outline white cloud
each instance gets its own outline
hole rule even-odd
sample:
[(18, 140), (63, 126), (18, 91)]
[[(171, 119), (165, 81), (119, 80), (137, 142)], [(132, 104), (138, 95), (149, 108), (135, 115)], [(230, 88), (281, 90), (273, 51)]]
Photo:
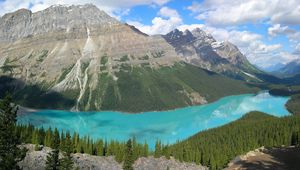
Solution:
[(190, 31), (197, 28), (203, 29), (205, 26), (204, 24), (195, 24), (187, 25), (183, 24), (185, 25), (181, 25), (176, 28), (179, 29), (181, 31), (190, 30)]
[(177, 27), (182, 24), (182, 20), (180, 16), (176, 10), (167, 7), (163, 7), (159, 10), (158, 15), (160, 15), (152, 19), (152, 25), (145, 25), (139, 22), (135, 21), (128, 21), (128, 24), (133, 25), (143, 32), (151, 35), (158, 34), (165, 34), (171, 31)]
[(166, 7), (162, 7), (159, 12), (158, 14), (162, 16), (163, 17), (169, 17), (169, 18), (173, 17), (180, 18), (180, 16), (176, 10)]
[[(295, 55), (299, 55), (300, 56), (300, 43), (296, 45), (295, 50), (293, 54)], [(299, 57), (299, 58), (300, 58), (300, 57)]]
[(294, 43), (296, 43), (300, 42), (300, 32), (296, 30), (292, 29), (288, 26), (282, 26), (279, 24), (275, 24), (275, 25), (269, 28), (268, 29), (268, 33), (271, 37), (275, 37), (279, 35), (283, 35), (287, 36), (290, 41)]
[(52, 5), (58, 4), (67, 5), (77, 5), (81, 4), (91, 3), (97, 6), (98, 8), (103, 10), (110, 14), (117, 13), (121, 13), (124, 11), (122, 10), (127, 10), (132, 7), (140, 5), (152, 5), (161, 6), (165, 4), (171, 0), (4, 0), (2, 3), (0, 0), (0, 15), (2, 15), (8, 12), (12, 12), (18, 9), (23, 8), (31, 9), (34, 12), (42, 10)]
[(299, 0), (286, 0), (283, 2), (280, 0), (237, 0), (233, 1), (221, 0), (206, 0), (201, 3), (195, 2), (187, 8), (195, 14), (197, 19), (204, 20), (209, 24), (214, 25), (234, 25), (246, 23), (250, 22), (253, 23), (269, 20), (271, 23), (275, 24), (279, 23), (284, 24), (294, 24), (292, 25), (300, 24), (299, 15), (300, 17), (300, 5)]
[(286, 33), (288, 30), (288, 26), (281, 27), (281, 25), (279, 24), (277, 24), (269, 28), (268, 29), (268, 34), (273, 37), (277, 36), (279, 34)]

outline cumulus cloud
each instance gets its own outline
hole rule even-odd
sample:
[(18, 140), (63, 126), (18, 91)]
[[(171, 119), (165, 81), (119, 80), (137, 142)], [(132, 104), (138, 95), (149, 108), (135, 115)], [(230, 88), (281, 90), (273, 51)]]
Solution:
[(277, 23), (295, 25), (300, 24), (299, 15), (300, 17), (300, 5), (299, 0), (285, 0), (283, 6), (282, 1), (278, 0), (265, 0), (261, 1), (257, 0), (246, 0), (248, 1), (240, 0), (231, 1), (221, 0), (205, 0), (203, 3), (194, 2), (191, 6), (187, 7), (192, 13), (194, 13), (197, 19), (204, 20), (209, 24), (214, 25), (234, 25), (247, 23), (249, 22), (254, 23), (263, 21), (268, 20), (274, 24), (279, 24)]
[[(296, 45), (295, 50), (293, 53), (295, 55), (296, 55), (300, 56), (300, 43)], [(299, 56), (299, 58), (300, 58), (300, 57)]]
[(149, 34), (149, 35), (160, 34), (165, 34), (171, 31), (177, 27), (182, 24), (182, 20), (180, 16), (177, 11), (168, 7), (162, 7), (159, 11), (157, 17), (153, 18), (152, 23), (152, 25), (145, 25), (139, 22), (135, 21), (128, 21), (128, 24), (133, 25), (143, 32)]
[(284, 35), (288, 37), (290, 41), (296, 43), (300, 42), (300, 32), (296, 30), (292, 29), (288, 26), (281, 26), (280, 24), (276, 24), (272, 26), (273, 27), (268, 28), (268, 33), (271, 37), (275, 37), (279, 35)]
[(0, 15), (3, 15), (5, 13), (14, 11), (21, 8), (26, 8), (30, 9), (34, 12), (42, 10), (52, 5), (58, 4), (67, 5), (76, 5), (90, 3), (95, 4), (98, 8), (103, 10), (110, 14), (118, 13), (122, 13), (132, 7), (140, 5), (152, 5), (161, 6), (165, 4), (171, 0), (12, 0), (3, 0), (5, 1), (0, 1)]

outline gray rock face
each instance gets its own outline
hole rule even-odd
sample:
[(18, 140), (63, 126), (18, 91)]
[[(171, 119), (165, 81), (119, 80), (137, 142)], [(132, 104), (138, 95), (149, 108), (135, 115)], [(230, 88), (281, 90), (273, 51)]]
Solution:
[(7, 14), (2, 17), (0, 21), (0, 41), (5, 42), (11, 42), (21, 38), (24, 38), (43, 34), (47, 34), (51, 33), (60, 32), (68, 34), (76, 33), (78, 31), (77, 29), (84, 27), (102, 27), (103, 25), (110, 26), (120, 24), (117, 20), (111, 17), (104, 12), (100, 10), (95, 6), (90, 4), (79, 6), (69, 6), (69, 7), (60, 5), (51, 7), (37, 13), (33, 13), (29, 10), (25, 9), (21, 9), (15, 12)]
[(134, 166), (133, 166), (135, 170), (167, 170), (168, 168), (171, 170), (208, 170), (208, 168), (203, 166), (197, 165), (193, 163), (188, 163), (180, 162), (172, 158), (171, 159), (167, 159), (163, 157), (159, 158), (155, 158), (151, 156), (152, 157), (144, 158), (140, 158), (135, 162)]
[(76, 100), (76, 104), (72, 109), (81, 110), (89, 110), (91, 105), (96, 105), (96, 110), (100, 110), (101, 99), (90, 101), (86, 104), (81, 104), (84, 98), (91, 99), (101, 84), (100, 79), (106, 74), (115, 81), (119, 78), (116, 75), (124, 65), (130, 67), (135, 66), (139, 67), (146, 64), (153, 69), (162, 66), (170, 66), (182, 59), (177, 55), (173, 47), (169, 44), (160, 36), (149, 36), (142, 33), (134, 27), (119, 22), (91, 4), (82, 6), (53, 6), (39, 12), (33, 13), (28, 10), (22, 9), (15, 12), (4, 15), (0, 21), (0, 76), (6, 75), (21, 80), (27, 84), (36, 85), (43, 88), (47, 92), (58, 92)]
[[(133, 166), (135, 170), (165, 170), (169, 167), (172, 170), (206, 170), (209, 168), (198, 165), (191, 163), (182, 163), (172, 158), (169, 160), (163, 157), (159, 158), (155, 158), (151, 157), (145, 158), (143, 157), (136, 160)], [(94, 156), (86, 154), (81, 154), (77, 153), (73, 155), (74, 169), (78, 168), (81, 170), (122, 170), (122, 165), (115, 161), (113, 156), (106, 157)], [(24, 160), (19, 162), (19, 166), (25, 170), (45, 170), (45, 165), (47, 154), (52, 150), (47, 147), (43, 147), (42, 151), (34, 151), (34, 145), (28, 144), (24, 146), (29, 149)]]
[(251, 65), (247, 59), (239, 50), (236, 46), (229, 42), (218, 42), (209, 34), (198, 28), (191, 31), (187, 30), (183, 32), (178, 30), (177, 29), (163, 36), (169, 44), (170, 44), (174, 47), (178, 55), (180, 55), (187, 62), (218, 73), (227, 73), (229, 72), (234, 74), (243, 71), (251, 74), (259, 71)]

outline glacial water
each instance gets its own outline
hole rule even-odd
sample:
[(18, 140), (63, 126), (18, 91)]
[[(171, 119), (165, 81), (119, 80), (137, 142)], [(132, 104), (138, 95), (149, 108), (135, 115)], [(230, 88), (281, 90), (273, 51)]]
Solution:
[(102, 138), (108, 140), (112, 139), (124, 141), (131, 137), (135, 137), (140, 142), (147, 141), (152, 149), (156, 140), (159, 139), (164, 143), (174, 143), (178, 140), (184, 139), (200, 131), (207, 129), (212, 128), (226, 124), (239, 118), (246, 113), (255, 110), (265, 112), (278, 117), (288, 115), (289, 113), (284, 106), (289, 97), (275, 97), (266, 92), (263, 92), (257, 95), (251, 94), (238, 95), (225, 97), (213, 103), (205, 105), (187, 107), (168, 111), (148, 112), (137, 114), (130, 114), (119, 112), (104, 111), (102, 112), (75, 112), (56, 110), (40, 110), (35, 112), (31, 112), (20, 115), (18, 119), (18, 123), (27, 124), (29, 123), (35, 126), (48, 128), (49, 127), (56, 127), (60, 130), (68, 131), (72, 132), (77, 131), (81, 136), (88, 135), (94, 139)]

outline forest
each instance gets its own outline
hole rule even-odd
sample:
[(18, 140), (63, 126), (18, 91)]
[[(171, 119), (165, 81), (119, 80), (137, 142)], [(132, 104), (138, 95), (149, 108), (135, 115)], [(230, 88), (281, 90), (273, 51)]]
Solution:
[[(56, 128), (52, 129), (37, 128), (31, 125), (22, 125), (16, 123), (17, 114), (17, 106), (11, 105), (12, 98), (6, 98), (0, 102), (0, 134), (1, 132), (0, 141), (0, 160), (11, 160), (12, 155), (7, 152), (8, 148), (15, 148), (15, 154), (19, 158), (12, 161), (16, 163), (16, 160), (21, 160), (21, 151), (15, 146), (28, 143), (36, 145), (35, 149), (40, 150), (44, 146), (52, 147), (53, 151), (48, 155), (47, 160), (48, 165), (53, 167), (64, 165), (66, 170), (72, 165), (71, 158), (71, 153), (85, 153), (100, 156), (115, 156), (116, 161), (123, 164), (124, 169), (132, 169), (132, 165), (137, 158), (152, 155), (156, 158), (163, 156), (167, 158), (173, 157), (181, 161), (188, 162), (193, 162), (207, 166), (211, 169), (220, 169), (225, 167), (227, 163), (238, 155), (244, 154), (249, 151), (263, 146), (267, 147), (288, 146), (292, 145), (299, 146), (300, 142), (300, 115), (297, 114), (279, 118), (260, 112), (251, 112), (246, 114), (241, 118), (229, 124), (219, 127), (200, 132), (189, 138), (171, 145), (165, 145), (157, 141), (154, 150), (150, 150), (147, 143), (141, 144), (137, 142), (135, 138), (123, 142), (117, 141), (105, 141), (101, 139), (94, 140), (87, 136), (81, 136), (77, 133), (70, 134), (69, 132), (59, 131)], [(65, 159), (59, 160), (57, 155), (63, 153)]]
[[(131, 141), (132, 149), (132, 162), (140, 157), (146, 157), (150, 155), (157, 157), (165, 156), (167, 158), (173, 157), (181, 161), (189, 162), (193, 162), (207, 166), (213, 169), (219, 169), (225, 167), (230, 160), (239, 155), (263, 146), (268, 147), (296, 145), (300, 145), (300, 116), (288, 116), (279, 118), (260, 112), (250, 112), (242, 117), (242, 118), (227, 125), (201, 132), (187, 139), (172, 145), (164, 145), (159, 141), (156, 142), (154, 151), (149, 150), (147, 143), (141, 144), (137, 143), (134, 137)], [(81, 137), (77, 133), (73, 133), (71, 141), (73, 153), (87, 153), (92, 155), (105, 156), (109, 156), (114, 155), (116, 160), (121, 163), (125, 158), (127, 146), (126, 142), (94, 140), (87, 136)], [(40, 145), (51, 146), (51, 140), (55, 130), (39, 128), (35, 128), (31, 125), (18, 125), (16, 129), (18, 135), (23, 143), (32, 143), (37, 145), (37, 151)], [(60, 140), (59, 149), (64, 152), (67, 132), (59, 132)]]
[(183, 141), (177, 143), (166, 148), (168, 150), (166, 156), (170, 155), (182, 161), (193, 162), (199, 163), (210, 167), (210, 169), (220, 169), (225, 167), (227, 163), (238, 155), (244, 154), (262, 146), (268, 147), (287, 146), (294, 145), (299, 146), (300, 142), (300, 116), (298, 115), (279, 118), (260, 112), (251, 112), (248, 113), (238, 120), (226, 125), (216, 128), (201, 132)]

